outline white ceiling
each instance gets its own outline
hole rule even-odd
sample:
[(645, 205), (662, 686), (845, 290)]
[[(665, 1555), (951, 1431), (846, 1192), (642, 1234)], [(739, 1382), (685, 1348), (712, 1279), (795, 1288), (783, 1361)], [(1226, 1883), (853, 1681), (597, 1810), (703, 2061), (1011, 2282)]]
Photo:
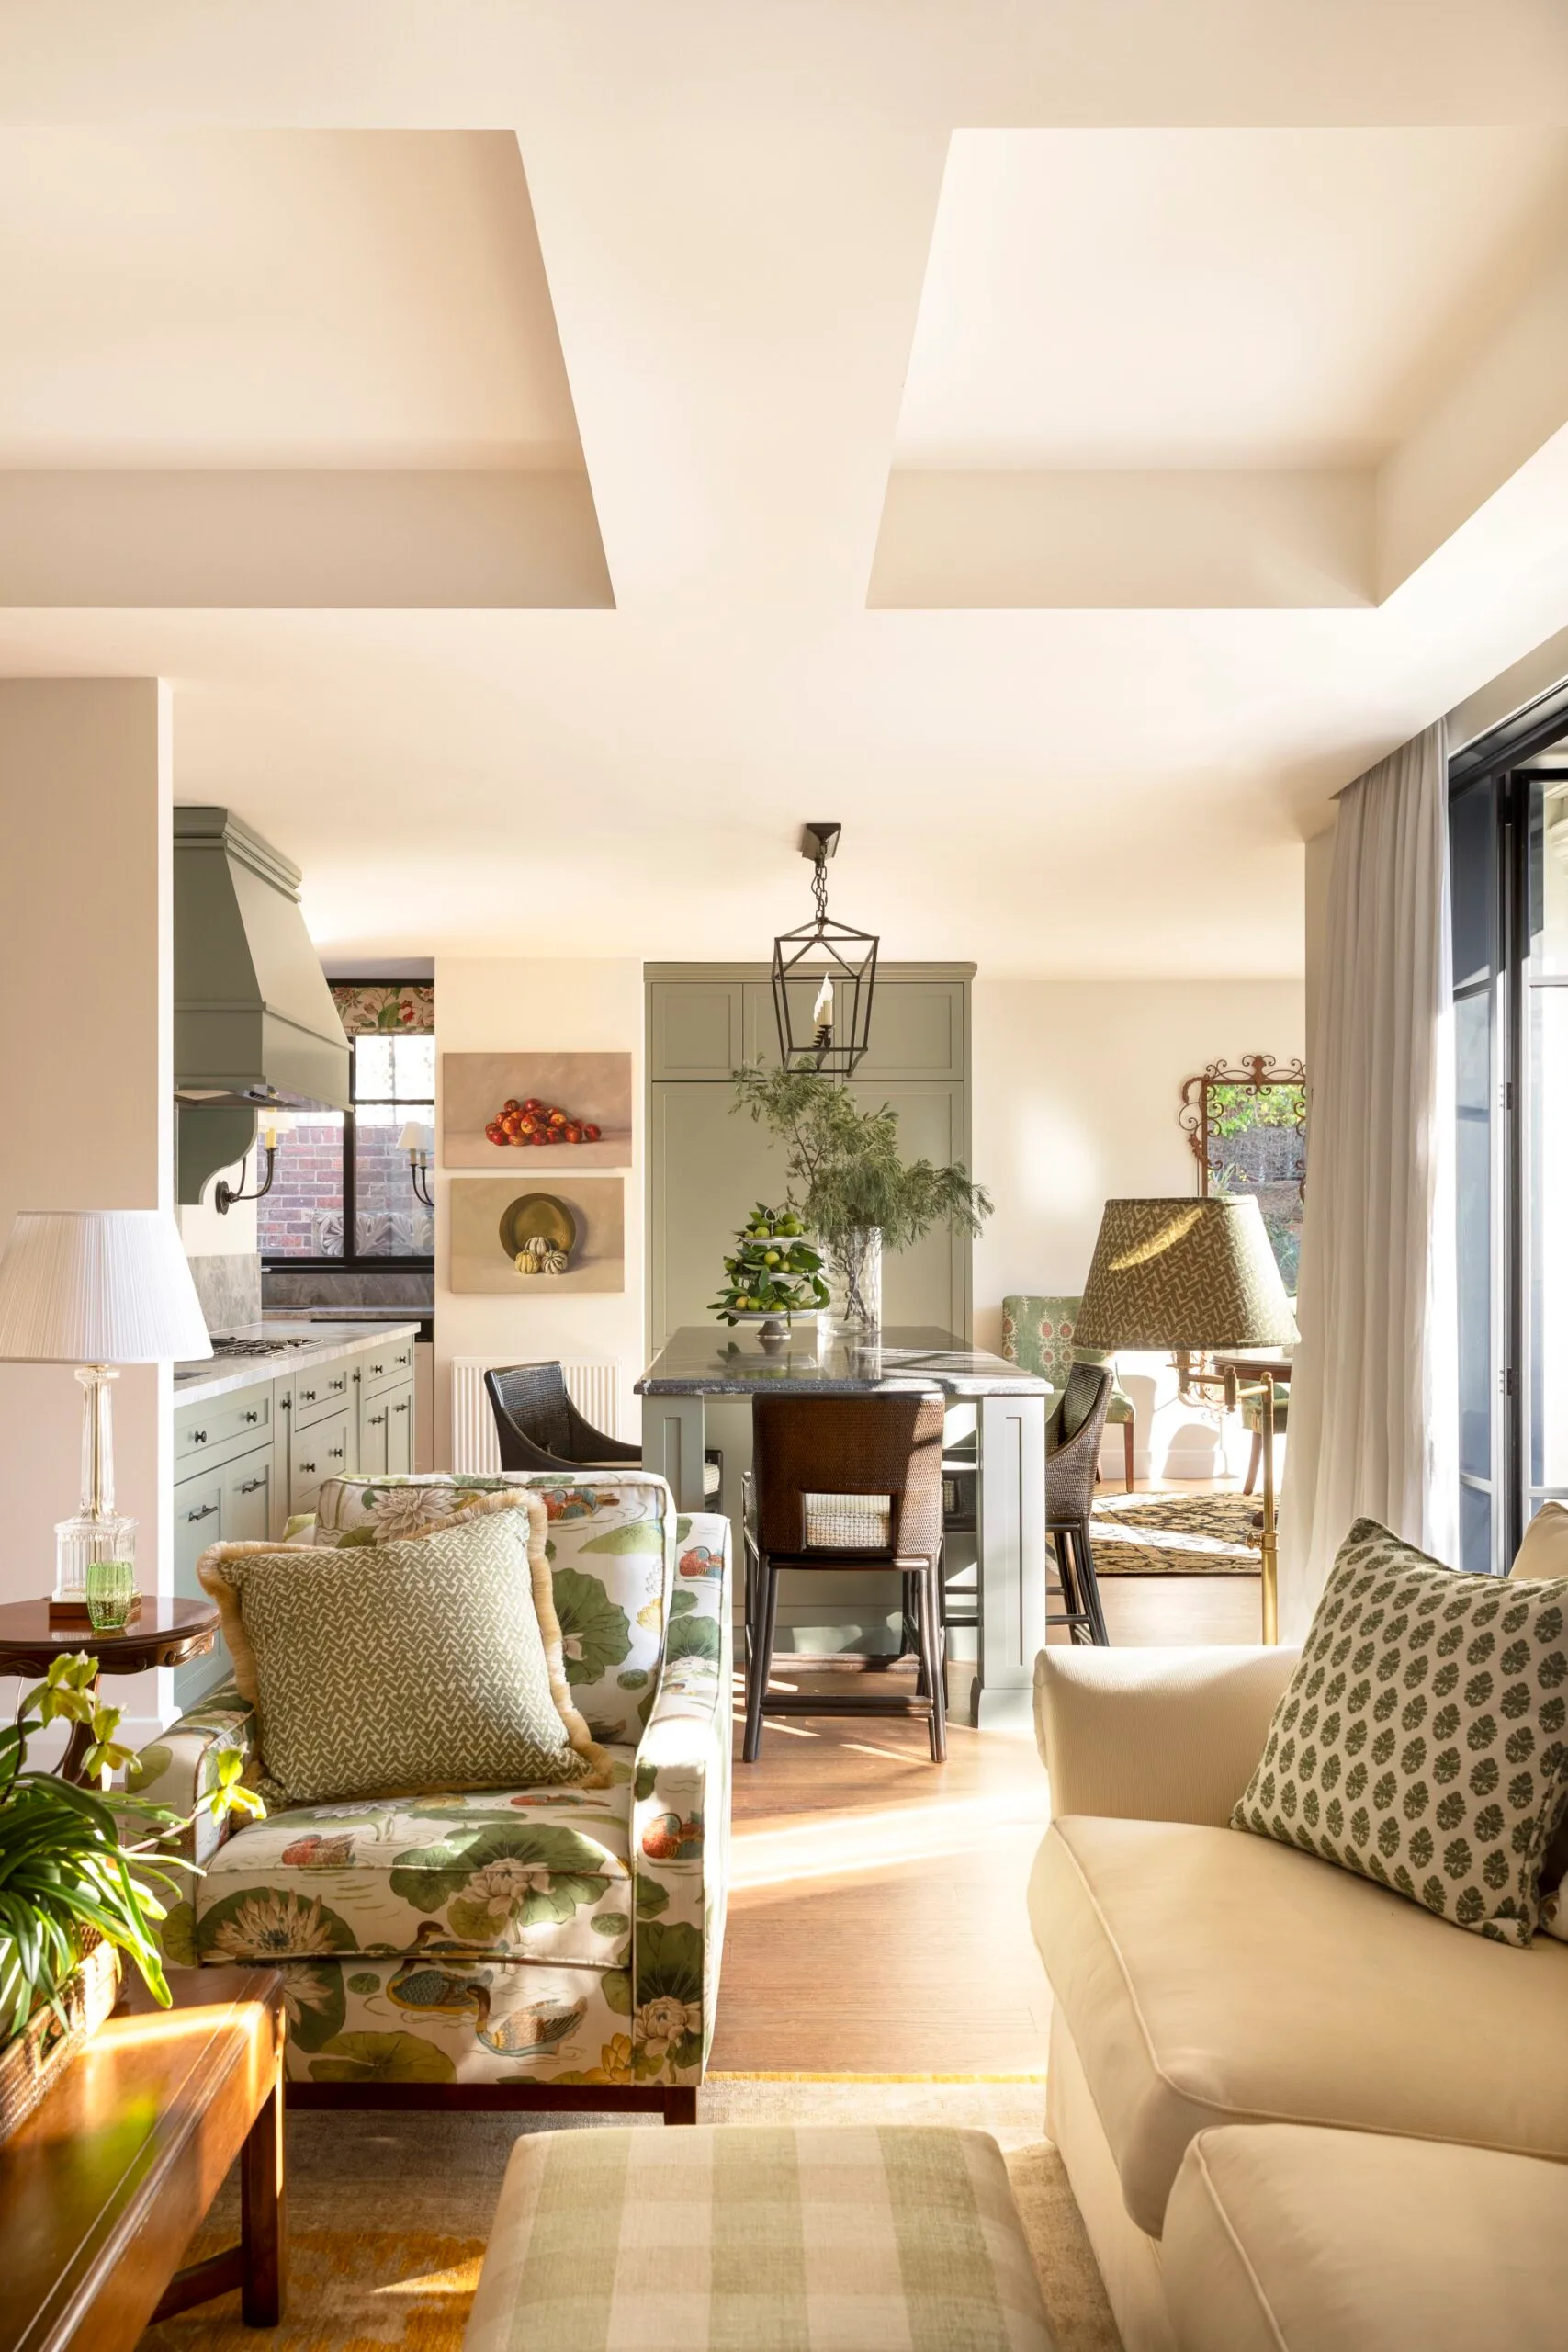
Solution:
[[(1568, 407), (1552, 369), (1499, 369), (1535, 407), (1439, 469), (1458, 502), (1387, 594), (1249, 610), (1195, 602), (1081, 608), (868, 610), (866, 599), (951, 146), (1067, 130), (1131, 143), (1145, 192), (1169, 170), (1169, 130), (1190, 134), (1189, 214), (1212, 231), (1236, 129), (1421, 130), (1385, 144), (1373, 227), (1325, 171), (1268, 191), (1277, 241), (1223, 240), (1225, 286), (1267, 311), (1281, 248), (1303, 283), (1318, 254), (1333, 366), (1315, 343), (1224, 407), (1201, 318), (1173, 305), (1118, 431), (1141, 435), (1135, 467), (1201, 447), (1213, 396), (1224, 456), (1386, 443), (1476, 295), (1559, 259), (1538, 250), (1568, 101), (1568, 16), (1536, 0), (1426, 0), (1417, 39), (1403, 0), (1064, 0), (1049, 12), (840, 0), (754, 13), (710, 1), (385, 5), (372, 43), (351, 0), (275, 0), (261, 43), (252, 16), (178, 0), (0, 13), (0, 216), (27, 215), (0, 290), (0, 458), (13, 469), (73, 466), (79, 578), (65, 601), (0, 607), (0, 670), (161, 674), (174, 681), (176, 795), (228, 802), (303, 865), (316, 935), (338, 954), (755, 955), (809, 903), (795, 836), (807, 814), (844, 821), (832, 903), (899, 956), (972, 956), (987, 971), (1285, 974), (1301, 968), (1301, 837), (1324, 823), (1333, 789), (1568, 622)], [(444, 609), (378, 609), (374, 581), (357, 575), (321, 609), (153, 608), (133, 588), (143, 530), (106, 554), (90, 511), (124, 518), (112, 469), (184, 469), (182, 529), (196, 528), (206, 469), (437, 469), (479, 483), (560, 449), (573, 411), (615, 600), (596, 611), (443, 592)], [(1426, 132), (1480, 123), (1517, 132), (1518, 164), (1479, 172), (1450, 140), (1465, 201), (1422, 159)], [(966, 408), (950, 458), (972, 467), (987, 435), (1039, 426), (1028, 399)], [(514, 156), (520, 149), (548, 288), (532, 271)], [(1050, 431), (1082, 434), (1100, 413), (1077, 386)], [(1010, 348), (1039, 353), (1046, 332), (1034, 296)], [(497, 500), (495, 533), (554, 509)], [(571, 401), (549, 372), (551, 308)], [(1063, 270), (1060, 238), (1042, 239), (1041, 272)], [(266, 557), (276, 578), (292, 548), (279, 526)], [(1109, 268), (1112, 225), (1087, 219)], [(400, 133), (367, 153), (344, 131)]]
[(1465, 349), (1490, 329), (1568, 232), (1568, 133), (1555, 129), (956, 130), (948, 157), (892, 460), (899, 468), (1113, 469), (1362, 466), (1381, 460), (1441, 390)]

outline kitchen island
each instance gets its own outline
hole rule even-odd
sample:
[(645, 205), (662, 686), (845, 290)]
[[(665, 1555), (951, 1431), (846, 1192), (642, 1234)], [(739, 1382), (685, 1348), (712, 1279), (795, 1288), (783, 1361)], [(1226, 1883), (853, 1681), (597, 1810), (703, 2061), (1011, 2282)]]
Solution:
[(643, 1400), (643, 1462), (670, 1480), (680, 1510), (702, 1510), (705, 1399), (777, 1395), (829, 1396), (931, 1392), (976, 1409), (976, 1441), (973, 1463), (977, 1498), (977, 1656), (972, 1719), (981, 1728), (1022, 1726), (1030, 1721), (1034, 1658), (1046, 1638), (1045, 1424), (1051, 1384), (946, 1331), (925, 1329), (886, 1329), (876, 1345), (829, 1342), (804, 1326), (781, 1342), (727, 1336), (710, 1326), (678, 1329), (635, 1386)]
[[(201, 1597), (196, 1562), (213, 1542), (280, 1540), (289, 1518), (313, 1511), (321, 1482), (343, 1473), (385, 1476), (412, 1470), (415, 1453), (414, 1319), (331, 1323), (269, 1319), (214, 1338), (215, 1356), (174, 1367), (174, 1592), (188, 1600)], [(231, 1670), (222, 1643), (212, 1654), (175, 1670), (174, 1691), (182, 1711)]]

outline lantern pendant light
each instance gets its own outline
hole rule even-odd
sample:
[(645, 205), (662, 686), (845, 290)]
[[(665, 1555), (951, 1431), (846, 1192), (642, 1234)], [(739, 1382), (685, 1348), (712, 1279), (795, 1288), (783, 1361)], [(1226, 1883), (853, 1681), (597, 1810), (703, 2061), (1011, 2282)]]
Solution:
[(836, 822), (815, 822), (803, 827), (800, 853), (813, 863), (814, 920), (774, 940), (771, 976), (783, 1066), (807, 1067), (847, 1080), (867, 1052), (878, 947), (878, 937), (836, 921), (828, 914), (826, 864), (835, 854), (842, 827)]

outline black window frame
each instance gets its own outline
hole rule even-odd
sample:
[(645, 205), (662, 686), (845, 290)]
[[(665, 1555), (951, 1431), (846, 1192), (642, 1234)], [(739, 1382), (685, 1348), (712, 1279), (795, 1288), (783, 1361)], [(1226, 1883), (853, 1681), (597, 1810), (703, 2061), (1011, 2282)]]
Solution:
[[(1450, 808), (1461, 797), (1489, 788), (1494, 835), (1494, 876), (1490, 918), (1494, 949), (1487, 983), (1492, 992), (1492, 1232), (1491, 1350), (1487, 1370), (1491, 1392), (1492, 1573), (1506, 1576), (1524, 1536), (1531, 1484), (1527, 1451), (1529, 1363), (1529, 1075), (1527, 1060), (1529, 1015), (1530, 968), (1530, 815), (1532, 786), (1541, 779), (1530, 763), (1568, 738), (1568, 685), (1565, 681), (1451, 756), (1449, 779)], [(1461, 1488), (1481, 1483), (1461, 1469)], [(1461, 986), (1454, 996), (1475, 992)]]
[[(357, 1224), (355, 1207), (355, 1113), (360, 1103), (352, 1096), (355, 1038), (350, 1037), (351, 1104), (343, 1114), (343, 1182), (344, 1249), (341, 1254), (328, 1256), (263, 1253), (262, 1261), (265, 1272), (425, 1272), (434, 1268), (434, 1225), (432, 1250), (424, 1253), (360, 1253), (355, 1244)], [(366, 1097), (365, 1107), (420, 1108), (421, 1103), (400, 1104), (390, 1098)], [(400, 982), (356, 981), (355, 986), (400, 986)]]

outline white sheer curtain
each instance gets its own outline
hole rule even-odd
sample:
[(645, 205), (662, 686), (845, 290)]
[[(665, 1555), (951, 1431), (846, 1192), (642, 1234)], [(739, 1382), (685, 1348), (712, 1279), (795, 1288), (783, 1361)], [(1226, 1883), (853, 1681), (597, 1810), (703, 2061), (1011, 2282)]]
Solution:
[(1446, 728), (1439, 722), (1367, 773), (1341, 794), (1329, 889), (1325, 951), (1312, 1091), (1298, 1319), (1302, 1336), (1290, 1386), (1288, 1465), (1281, 1510), (1280, 1623), (1284, 1640), (1301, 1637), (1339, 1544), (1354, 1518), (1367, 1513), (1446, 1562), (1457, 1560), (1457, 1423), (1452, 1163), (1451, 964), (1448, 853)]

